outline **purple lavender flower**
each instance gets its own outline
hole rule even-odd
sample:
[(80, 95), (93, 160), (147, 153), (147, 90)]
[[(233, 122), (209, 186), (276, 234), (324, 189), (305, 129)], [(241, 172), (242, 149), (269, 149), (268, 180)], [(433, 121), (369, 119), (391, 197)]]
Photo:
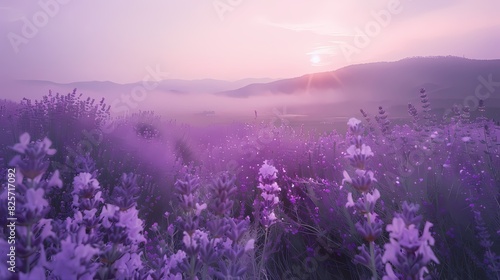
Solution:
[(34, 277), (40, 273), (40, 269), (36, 266), (45, 264), (45, 254), (43, 242), (51, 238), (55, 237), (51, 224), (52, 220), (44, 218), (50, 210), (49, 203), (44, 196), (54, 187), (61, 187), (61, 181), (58, 172), (54, 172), (52, 176), (48, 179), (42, 179), (49, 165), (48, 156), (54, 155), (56, 151), (51, 148), (51, 141), (46, 138), (42, 141), (30, 142), (30, 136), (27, 132), (20, 136), (20, 142), (14, 145), (12, 149), (21, 154), (15, 156), (10, 162), (11, 165), (16, 167), (16, 185), (17, 195), (15, 216), (16, 220), (16, 237), (15, 244), (19, 259), (16, 269), (24, 277)]
[(66, 240), (61, 241), (61, 251), (55, 255), (48, 266), (51, 270), (53, 276), (63, 279), (87, 279), (89, 280), (94, 279), (94, 274), (98, 267), (98, 263), (93, 262), (93, 258), (100, 252), (100, 250), (89, 245), (75, 243), (69, 236)]
[[(424, 229), (421, 235), (418, 228), (415, 224), (407, 224), (404, 220), (419, 222), (420, 219), (411, 218), (419, 207), (415, 205), (411, 206), (406, 204), (405, 208), (406, 214), (401, 214), (393, 218), (392, 224), (387, 225), (387, 230), (390, 234), (390, 242), (384, 245), (385, 250), (382, 259), (385, 264), (386, 274), (383, 279), (386, 280), (395, 280), (400, 279), (398, 275), (406, 279), (422, 279), (428, 271), (427, 265), (432, 261), (438, 264), (440, 264), (431, 247), (434, 245), (435, 241), (430, 232), (430, 228), (432, 227), (432, 223), (426, 222)], [(414, 212), (411, 214), (408, 212)]]
[(364, 244), (358, 248), (361, 251), (354, 258), (355, 263), (363, 265), (370, 270), (372, 278), (377, 278), (381, 271), (380, 252), (375, 242), (381, 236), (383, 223), (375, 212), (375, 206), (377, 201), (380, 197), (380, 192), (372, 187), (372, 183), (376, 181), (373, 172), (366, 169), (366, 163), (369, 158), (374, 156), (374, 154), (369, 146), (363, 143), (362, 133), (363, 132), (362, 122), (352, 117), (348, 122), (349, 130), (352, 135), (351, 141), (352, 145), (347, 150), (347, 157), (350, 161), (351, 166), (355, 168), (355, 177), (351, 177), (347, 171), (343, 172), (343, 179), (340, 188), (346, 183), (362, 195), (355, 201), (351, 192), (348, 193), (346, 207), (349, 208), (354, 208), (355, 212), (365, 217), (355, 225), (358, 232), (370, 246), (368, 250)]

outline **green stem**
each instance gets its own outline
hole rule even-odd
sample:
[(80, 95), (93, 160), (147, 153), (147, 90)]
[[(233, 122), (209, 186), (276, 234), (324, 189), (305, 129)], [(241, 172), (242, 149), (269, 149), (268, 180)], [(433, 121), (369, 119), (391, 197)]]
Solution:
[(263, 249), (261, 257), (261, 259), (259, 267), (259, 273), (258, 271), (259, 278), (257, 279), (261, 279), (260, 276), (262, 272), (264, 264), (265, 259), (264, 261), (266, 251), (266, 247), (268, 234), (268, 228), (266, 228), (265, 231), (265, 237), (263, 245)]
[[(31, 225), (28, 225), (27, 228), (27, 247), (28, 251), (31, 250)], [(29, 273), (30, 271), (30, 259), (29, 255), (26, 259), (26, 265), (27, 269), (26, 272)]]
[(378, 280), (378, 276), (375, 263), (374, 243), (375, 242), (372, 242), (374, 241), (370, 242), (370, 254), (371, 260), (370, 267), (372, 274), (372, 279), (376, 280), (377, 278)]
[[(372, 280), (376, 280), (378, 279), (378, 275), (375, 262), (374, 242), (375, 241), (371, 241), (369, 242), (370, 258), (370, 268), (372, 275)], [(367, 215), (367, 219), (368, 223), (371, 223), (371, 213), (368, 212), (368, 204), (366, 208), (366, 209), (368, 213)], [(367, 201), (366, 194), (365, 192), (364, 197), (365, 201)]]
[[(195, 267), (196, 255), (192, 255), (190, 258), (190, 268), (189, 275), (189, 279), (195, 279)], [(193, 239), (192, 235), (190, 235), (191, 243), (189, 244), (193, 244)]]
[(195, 256), (191, 256), (190, 265), (190, 272), (189, 279), (195, 279), (195, 270), (194, 272), (195, 268)]

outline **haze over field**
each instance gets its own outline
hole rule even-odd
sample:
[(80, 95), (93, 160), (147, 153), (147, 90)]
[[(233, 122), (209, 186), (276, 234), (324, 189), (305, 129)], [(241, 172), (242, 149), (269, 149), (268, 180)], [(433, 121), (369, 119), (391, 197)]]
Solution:
[[(155, 1), (139, 4), (133, 1), (47, 1), (0, 3), (0, 33), (6, 34), (0, 42), (0, 64), (8, 66), (0, 68), (1, 97), (17, 101), (24, 97), (38, 99), (50, 90), (64, 94), (77, 88), (78, 92), (98, 100), (104, 97), (115, 115), (141, 110), (154, 110), (161, 115), (192, 121), (213, 122), (254, 119), (256, 110), (259, 117), (273, 115), (273, 109), (290, 118), (322, 122), (358, 113), (359, 108), (375, 113), (379, 104), (391, 109), (394, 117), (405, 115), (407, 103), (417, 101), (419, 89), (425, 86), (438, 111), (457, 103), (462, 105), (467, 96), (473, 95), (480, 75), (495, 81), (499, 79), (500, 49), (500, 20), (496, 13), (500, 8), (499, 1), (482, 1), (481, 5), (467, 1), (441, 1), (437, 3), (425, 3), (417, 1), (312, 1), (291, 3), (287, 1), (232, 1), (181, 2)], [(491, 108), (498, 105), (497, 94), (493, 94), (488, 103)], [(455, 56), (425, 58), (431, 56)]]
[(217, 123), (237, 120), (246, 121), (254, 119), (256, 109), (260, 117), (268, 117), (279, 112), (280, 116), (303, 122), (331, 123), (337, 120), (342, 122), (351, 114), (359, 114), (359, 108), (371, 113), (376, 113), (378, 106), (382, 105), (391, 112), (392, 117), (407, 117), (407, 106), (409, 102), (419, 104), (419, 90), (425, 87), (433, 103), (433, 111), (441, 115), (455, 104), (462, 106), (468, 105), (475, 110), (479, 99), (486, 99), (488, 108), (487, 116), (499, 119), (500, 98), (498, 86), (500, 82), (496, 77), (500, 77), (500, 60), (475, 60), (453, 57), (434, 57), (432, 58), (410, 58), (395, 62), (386, 62), (355, 65), (328, 72), (314, 73), (288, 79), (277, 80), (265, 79), (247, 79), (233, 82), (217, 80), (162, 80), (153, 89), (145, 91), (144, 98), (135, 89), (142, 88), (143, 82), (124, 84), (108, 82), (82, 82), (62, 84), (47, 81), (21, 80), (8, 82), (1, 90), (4, 97), (18, 101), (20, 92), (26, 92), (25, 97), (38, 99), (50, 90), (54, 93), (69, 93), (76, 87), (78, 92), (98, 100), (105, 96), (115, 115), (121, 115), (141, 110), (154, 110), (166, 116), (193, 123)]

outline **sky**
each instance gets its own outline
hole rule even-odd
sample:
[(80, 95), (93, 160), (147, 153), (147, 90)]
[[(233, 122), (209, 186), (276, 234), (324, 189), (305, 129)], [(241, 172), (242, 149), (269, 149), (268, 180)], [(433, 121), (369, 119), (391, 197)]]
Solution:
[(209, 79), (236, 80), (248, 78), (289, 78), (309, 73), (329, 71), (353, 64), (381, 61), (395, 61), (406, 57), (449, 55), (478, 59), (500, 59), (500, 0), (441, 0), (437, 1), (385, 0), (153, 0), (146, 1), (128, 0), (62, 0), (18, 1), (0, 0), (0, 80), (23, 79), (48, 80), (61, 83), (77, 81), (110, 81), (121, 83), (141, 81), (148, 73), (148, 69), (159, 69), (173, 79)]

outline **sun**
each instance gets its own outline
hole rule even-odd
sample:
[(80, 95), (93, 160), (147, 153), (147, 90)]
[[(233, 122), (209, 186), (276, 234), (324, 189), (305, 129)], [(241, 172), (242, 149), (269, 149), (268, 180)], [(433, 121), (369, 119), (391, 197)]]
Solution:
[(310, 61), (313, 65), (318, 64), (321, 62), (321, 57), (319, 55), (315, 54), (311, 56)]

